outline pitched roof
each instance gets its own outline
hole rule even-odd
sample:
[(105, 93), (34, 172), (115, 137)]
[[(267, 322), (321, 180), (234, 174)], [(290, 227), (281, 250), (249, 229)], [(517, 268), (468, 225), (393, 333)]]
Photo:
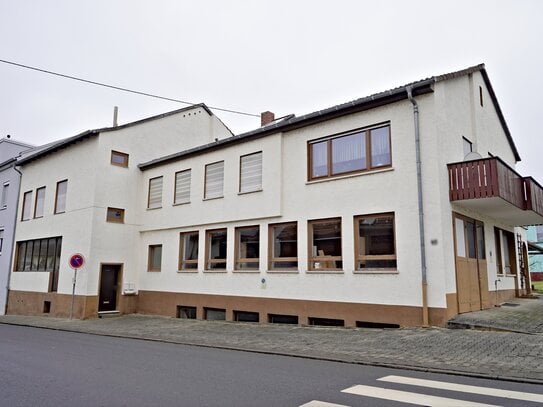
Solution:
[(445, 74), (424, 79), (368, 96), (298, 117), (291, 115), (286, 116), (260, 128), (228, 138), (158, 158), (138, 165), (141, 170), (149, 169), (166, 163), (173, 162), (191, 156), (219, 149), (227, 146), (260, 138), (274, 133), (290, 131), (296, 129), (339, 117), (407, 99), (407, 88), (411, 87), (413, 96), (420, 95), (433, 92), (433, 85), (437, 82), (458, 78), (476, 72), (481, 72), (495, 108), (516, 160), (521, 160), (513, 140), (483, 64), (480, 64), (469, 68)]
[(205, 104), (201, 103), (199, 104), (191, 105), (187, 107), (164, 113), (142, 119), (132, 122), (117, 126), (87, 130), (74, 136), (62, 139), (37, 148), (35, 152), (19, 159), (17, 165), (24, 165), (42, 157), (97, 135), (104, 132), (119, 130), (135, 126), (151, 121), (160, 119), (197, 108), (203, 108), (211, 117), (213, 114)]

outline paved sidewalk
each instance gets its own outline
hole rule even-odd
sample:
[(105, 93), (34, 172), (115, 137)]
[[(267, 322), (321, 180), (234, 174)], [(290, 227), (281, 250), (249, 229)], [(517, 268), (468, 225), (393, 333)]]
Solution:
[(0, 323), (22, 325), (103, 335), (162, 341), (183, 344), (313, 358), (363, 364), (421, 370), (536, 383), (543, 384), (543, 334), (538, 334), (435, 328), (378, 329), (315, 327), (188, 320), (152, 316), (131, 315), (115, 318), (84, 320), (72, 320), (43, 317), (17, 316), (0, 316)]

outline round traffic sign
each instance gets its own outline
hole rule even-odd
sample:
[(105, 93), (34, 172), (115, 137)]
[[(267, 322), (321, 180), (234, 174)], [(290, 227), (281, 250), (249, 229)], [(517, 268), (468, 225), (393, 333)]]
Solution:
[(70, 257), (69, 262), (70, 267), (74, 269), (78, 269), (82, 267), (83, 266), (85, 261), (83, 255), (78, 253), (74, 254)]

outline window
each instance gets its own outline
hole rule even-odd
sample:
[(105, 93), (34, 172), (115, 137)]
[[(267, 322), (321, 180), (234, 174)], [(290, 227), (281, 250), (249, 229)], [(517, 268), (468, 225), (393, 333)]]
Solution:
[(21, 220), (29, 220), (31, 216), (31, 211), (32, 195), (32, 191), (29, 191), (24, 193), (23, 197), (23, 201), (22, 214)]
[(539, 225), (540, 226), (536, 226), (536, 236), (537, 242), (543, 242), (543, 226)]
[(4, 208), (7, 207), (8, 194), (9, 190), (9, 181), (8, 183), (4, 183), (2, 189), (2, 193), (0, 205), (0, 208)]
[(55, 214), (61, 213), (65, 212), (66, 208), (66, 204), (67, 186), (68, 181), (64, 180), (57, 183), (56, 195), (55, 206)]
[(163, 245), (150, 245), (149, 247), (148, 258), (148, 271), (153, 272), (157, 272), (161, 271), (162, 246)]
[(396, 270), (397, 267), (395, 245), (394, 214), (379, 214), (381, 215), (360, 216), (355, 218), (355, 241), (356, 253), (355, 266), (357, 270), (371, 269), (384, 270)]
[(41, 187), (36, 190), (36, 195), (34, 211), (34, 218), (44, 217), (43, 216), (44, 212), (44, 208), (45, 192), (46, 191), (45, 187)]
[(199, 234), (198, 232), (189, 232), (185, 233), (180, 233), (180, 245), (179, 266), (179, 270), (196, 270), (198, 267), (198, 256)]
[(106, 222), (120, 223), (124, 223), (124, 215), (125, 211), (124, 209), (107, 207)]
[(251, 154), (240, 157), (240, 185), (239, 192), (244, 193), (256, 191), (260, 191), (262, 188), (262, 151), (257, 153)]
[(336, 219), (332, 219), (309, 221), (309, 246), (310, 250), (309, 255), (309, 270), (342, 270), (341, 224), (341, 218)]
[(62, 237), (54, 237), (50, 238), (40, 239), (18, 242), (17, 245), (15, 263), (15, 271), (58, 271), (60, 264), (60, 257), (62, 241)]
[(358, 131), (309, 142), (309, 160), (310, 164), (309, 175), (310, 180), (364, 171), (375, 168), (391, 166), (390, 125)]
[(481, 86), (479, 86), (479, 97), (480, 105), (482, 108), (484, 104), (483, 101), (483, 90)]
[(191, 174), (191, 169), (182, 171), (175, 173), (175, 185), (174, 200), (174, 204), (178, 204), (189, 203), (190, 201)]
[(160, 208), (162, 205), (162, 194), (163, 178), (161, 175), (160, 177), (156, 177), (149, 180), (148, 201), (148, 209)]
[(224, 171), (224, 161), (218, 162), (206, 165), (205, 170), (205, 182), (204, 199), (208, 199), (217, 198), (223, 197)]
[(259, 241), (259, 226), (252, 226), (250, 227), (242, 227), (236, 228), (236, 243), (235, 270), (259, 270), (259, 252), (260, 248)]
[(220, 229), (218, 230), (211, 230), (206, 232), (206, 270), (225, 270), (226, 268), (227, 235), (227, 229)]
[(4, 234), (4, 229), (0, 229), (0, 256), (2, 253), (3, 244)]
[(112, 150), (111, 153), (111, 164), (114, 165), (122, 167), (128, 167), (129, 156), (128, 154)]
[(177, 318), (186, 319), (196, 319), (197, 313), (197, 308), (193, 306), (179, 306), (178, 304), (177, 309)]
[(297, 245), (297, 222), (292, 222), (290, 223), (286, 223), (271, 225), (269, 227), (269, 270), (297, 270), (298, 266)]
[(465, 138), (464, 137), (462, 138), (463, 142), (463, 149), (464, 157), (465, 157), (470, 153), (473, 151), (473, 146), (471, 142)]

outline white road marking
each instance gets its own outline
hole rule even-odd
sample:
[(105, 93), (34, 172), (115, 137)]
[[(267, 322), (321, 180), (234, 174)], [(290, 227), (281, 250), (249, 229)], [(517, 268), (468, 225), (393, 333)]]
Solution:
[(349, 406), (319, 401), (318, 400), (314, 400), (300, 406), (298, 407), (349, 407)]
[(380, 381), (404, 384), (423, 387), (461, 392), (466, 393), (477, 394), (512, 399), (534, 402), (543, 403), (543, 395), (539, 394), (522, 392), (477, 386), (467, 385), (437, 381), (398, 376), (391, 375), (377, 379)]
[(356, 385), (349, 388), (342, 390), (342, 392), (352, 394), (381, 399), (396, 401), (405, 403), (425, 406), (430, 407), (499, 407), (494, 405), (472, 402), (449, 398), (420, 394), (377, 387), (360, 385)]

